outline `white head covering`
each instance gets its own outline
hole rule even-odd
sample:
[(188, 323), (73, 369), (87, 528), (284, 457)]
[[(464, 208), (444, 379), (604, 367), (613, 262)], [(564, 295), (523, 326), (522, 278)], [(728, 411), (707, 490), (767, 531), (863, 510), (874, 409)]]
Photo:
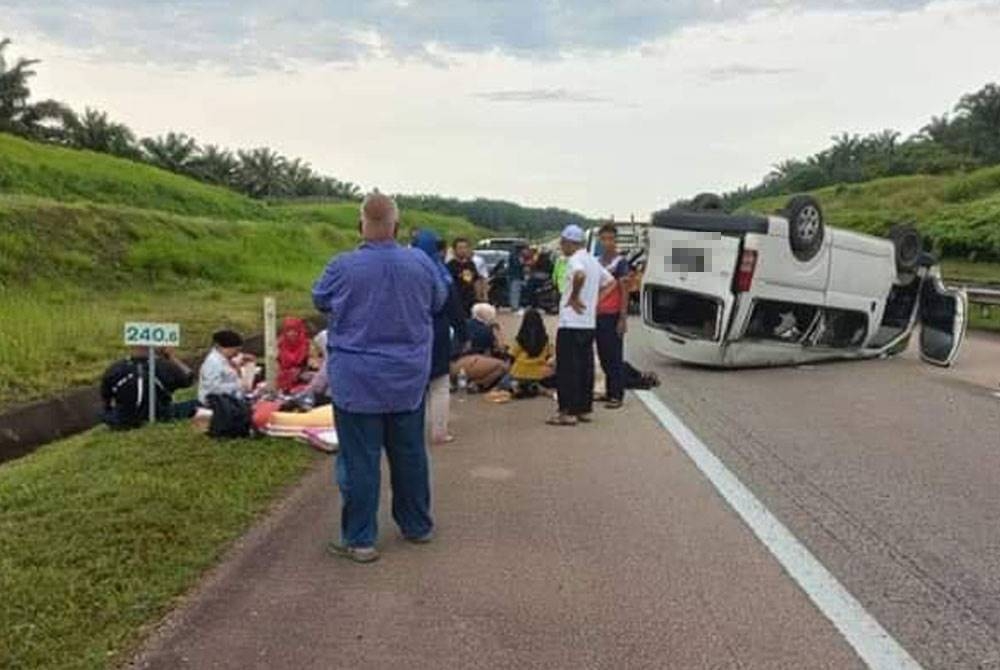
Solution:
[(496, 308), (487, 303), (475, 303), (472, 308), (472, 316), (477, 320), (488, 325), (496, 324), (497, 314)]

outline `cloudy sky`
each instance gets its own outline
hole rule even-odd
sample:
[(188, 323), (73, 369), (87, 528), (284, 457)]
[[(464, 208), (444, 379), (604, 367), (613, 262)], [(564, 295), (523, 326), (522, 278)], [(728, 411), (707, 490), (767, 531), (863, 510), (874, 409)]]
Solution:
[(499, 197), (536, 205), (558, 205), (596, 216), (643, 216), (677, 198), (708, 190), (722, 191), (759, 180), (774, 162), (822, 149), (834, 133), (875, 131), (890, 127), (913, 133), (932, 115), (948, 111), (960, 95), (1000, 78), (1000, 0), (513, 0), (452, 1), (444, 0), (305, 0), (277, 2), (270, 0), (0, 0), (0, 34), (14, 38), (13, 54), (43, 58), (34, 87), (36, 95), (103, 109), (145, 135), (180, 129), (204, 141), (238, 148), (265, 145), (308, 160), (318, 170), (385, 191)]

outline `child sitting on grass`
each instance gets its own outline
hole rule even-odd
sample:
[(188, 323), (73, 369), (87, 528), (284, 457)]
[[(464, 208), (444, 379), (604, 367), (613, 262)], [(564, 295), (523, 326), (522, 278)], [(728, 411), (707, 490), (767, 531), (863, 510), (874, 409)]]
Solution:
[(541, 314), (536, 308), (527, 309), (514, 342), (509, 351), (513, 361), (510, 371), (510, 388), (514, 398), (525, 398), (538, 396), (543, 387), (551, 387), (554, 372), (552, 361), (554, 350), (545, 327)]

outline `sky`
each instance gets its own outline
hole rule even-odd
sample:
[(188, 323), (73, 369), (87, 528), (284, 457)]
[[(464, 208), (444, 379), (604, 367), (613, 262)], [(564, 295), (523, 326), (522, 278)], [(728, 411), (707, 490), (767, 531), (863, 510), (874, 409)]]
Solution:
[(832, 135), (896, 128), (908, 136), (934, 116), (948, 112), (961, 95), (1000, 78), (1000, 0), (660, 0), (489, 0), (462, 2), (443, 0), (300, 0), (296, 2), (196, 0), (0, 0), (0, 33), (15, 40), (8, 53), (43, 59), (32, 87), (36, 98), (58, 98), (78, 109), (96, 106), (145, 136), (183, 130), (200, 141), (236, 148), (270, 146), (291, 157), (304, 157), (317, 171), (383, 191), (500, 198), (537, 206), (559, 206), (596, 217), (641, 218), (679, 198), (756, 183), (779, 161), (823, 150)]

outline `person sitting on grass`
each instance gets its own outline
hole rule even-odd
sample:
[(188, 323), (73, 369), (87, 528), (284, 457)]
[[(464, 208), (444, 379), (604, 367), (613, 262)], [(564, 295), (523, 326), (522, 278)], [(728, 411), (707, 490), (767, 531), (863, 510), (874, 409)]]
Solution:
[(307, 327), (305, 321), (300, 318), (288, 317), (283, 320), (277, 343), (278, 352), (277, 357), (278, 364), (277, 385), (282, 392), (293, 392), (308, 382), (311, 377), (308, 372), (310, 348), (310, 341)]
[[(113, 430), (127, 430), (136, 428), (148, 421), (149, 407), (149, 392), (148, 388), (149, 370), (148, 349), (144, 347), (132, 347), (130, 356), (114, 363), (105, 372), (100, 383), (100, 392), (104, 406), (101, 420)], [(194, 375), (191, 369), (175, 356), (174, 350), (162, 349), (155, 366), (156, 406), (157, 421), (170, 421), (189, 418), (195, 413), (197, 401), (173, 403), (173, 392), (193, 385)]]
[(544, 386), (550, 386), (554, 383), (552, 361), (554, 350), (540, 312), (534, 308), (526, 310), (514, 343), (509, 351), (513, 361), (510, 371), (510, 389), (514, 398), (526, 398), (538, 396)]
[(472, 392), (487, 390), (494, 386), (507, 372), (509, 367), (506, 361), (506, 348), (503, 343), (499, 325), (496, 320), (496, 308), (487, 303), (477, 303), (472, 308), (472, 317), (467, 323), (468, 344), (462, 355), (450, 365), (452, 376), (459, 376), (464, 371), (469, 383), (469, 388)]
[(251, 389), (242, 378), (241, 371), (243, 365), (254, 360), (252, 356), (241, 353), (244, 341), (240, 334), (231, 330), (220, 330), (212, 336), (213, 347), (201, 365), (199, 376), (198, 401), (202, 406), (210, 407), (209, 399), (213, 396), (227, 396), (243, 399)]

